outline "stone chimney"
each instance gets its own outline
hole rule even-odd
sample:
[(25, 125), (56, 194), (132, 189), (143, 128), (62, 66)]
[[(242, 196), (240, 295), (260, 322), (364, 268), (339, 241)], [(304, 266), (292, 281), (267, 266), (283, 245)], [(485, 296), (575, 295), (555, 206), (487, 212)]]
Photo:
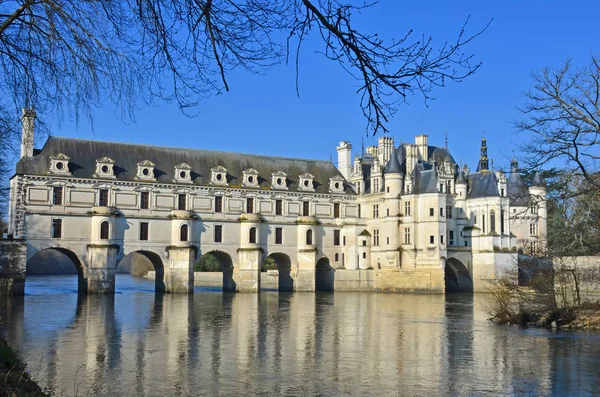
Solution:
[(429, 161), (428, 156), (428, 135), (423, 134), (415, 137), (415, 144), (417, 148), (417, 151), (418, 159), (425, 162)]
[(34, 135), (34, 122), (36, 117), (36, 113), (34, 109), (23, 108), (22, 111), (21, 121), (22, 121), (21, 153), (21, 158), (26, 157), (33, 157)]

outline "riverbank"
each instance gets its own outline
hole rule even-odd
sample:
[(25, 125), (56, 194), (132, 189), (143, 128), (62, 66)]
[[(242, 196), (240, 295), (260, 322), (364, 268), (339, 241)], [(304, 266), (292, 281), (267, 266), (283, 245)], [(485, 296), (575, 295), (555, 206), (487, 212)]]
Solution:
[(26, 365), (19, 356), (19, 355), (6, 341), (4, 337), (0, 336), (0, 397), (48, 397), (51, 395), (44, 392), (31, 378), (26, 369)]
[(576, 329), (579, 330), (600, 330), (600, 304), (593, 304), (580, 308), (562, 308), (551, 310), (534, 310), (521, 308), (511, 313), (506, 313), (500, 316), (496, 315), (489, 320), (501, 324), (519, 324), (525, 326), (530, 326), (550, 328)]

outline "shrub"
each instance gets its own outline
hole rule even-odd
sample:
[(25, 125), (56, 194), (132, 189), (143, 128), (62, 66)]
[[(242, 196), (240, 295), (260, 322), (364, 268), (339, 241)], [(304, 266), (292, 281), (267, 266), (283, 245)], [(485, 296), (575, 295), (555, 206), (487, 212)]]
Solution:
[(209, 253), (202, 256), (194, 266), (194, 271), (199, 272), (221, 272), (221, 265), (217, 258)]
[(263, 261), (262, 263), (261, 270), (262, 272), (266, 272), (268, 270), (276, 270), (278, 269), (274, 259), (270, 257), (266, 257)]

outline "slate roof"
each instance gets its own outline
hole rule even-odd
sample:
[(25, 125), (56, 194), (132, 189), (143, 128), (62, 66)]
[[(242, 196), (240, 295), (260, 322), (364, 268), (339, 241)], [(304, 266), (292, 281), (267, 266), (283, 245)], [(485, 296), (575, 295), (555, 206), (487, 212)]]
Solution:
[(529, 191), (527, 186), (516, 169), (513, 169), (508, 178), (507, 185), (507, 194), (509, 198), (509, 202), (511, 206), (516, 206), (527, 207), (530, 202), (530, 198)]
[[(70, 157), (69, 168), (74, 177), (91, 178), (96, 169), (96, 160), (106, 156), (115, 161), (115, 173), (119, 181), (134, 181), (137, 174), (137, 163), (144, 160), (149, 160), (155, 163), (154, 173), (158, 183), (173, 183), (175, 166), (182, 163), (190, 164), (193, 185), (208, 185), (211, 178), (211, 168), (221, 165), (227, 169), (227, 178), (230, 185), (238, 185), (242, 184), (243, 170), (253, 168), (259, 171), (259, 183), (262, 188), (270, 188), (271, 174), (278, 171), (286, 172), (289, 191), (298, 191), (298, 176), (308, 172), (314, 176), (315, 193), (329, 193), (329, 178), (342, 175), (332, 163), (328, 161), (290, 158), (194, 149), (177, 148), (65, 138), (49, 137), (41, 150), (36, 150), (32, 158), (23, 158), (17, 163), (16, 174), (47, 175), (50, 164), (50, 157), (62, 153)], [(349, 185), (345, 182), (347, 194), (355, 194)]]
[(426, 167), (430, 164), (419, 163), (415, 168), (414, 175), (414, 184), (415, 182), (414, 192), (418, 194), (431, 193), (438, 193), (438, 181), (436, 171), (430, 167)]
[(472, 198), (491, 197), (500, 196), (498, 189), (498, 182), (494, 172), (488, 170), (484, 170), (486, 171), (476, 172), (468, 175), (468, 182), (469, 188), (467, 196), (468, 198)]
[(389, 159), (386, 166), (384, 172), (387, 174), (395, 173), (400, 174), (405, 174), (402, 170), (398, 152), (400, 152), (400, 156), (402, 155), (400, 147), (392, 153), (390, 160)]

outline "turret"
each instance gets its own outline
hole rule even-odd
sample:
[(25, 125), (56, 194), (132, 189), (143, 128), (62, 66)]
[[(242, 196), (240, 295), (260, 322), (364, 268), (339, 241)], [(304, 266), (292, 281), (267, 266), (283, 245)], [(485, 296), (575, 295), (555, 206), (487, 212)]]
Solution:
[(403, 182), (404, 176), (398, 156), (397, 151), (394, 151), (391, 156), (391, 157), (386, 166), (385, 171), (385, 176), (386, 196), (393, 197), (398, 197), (402, 192)]
[(364, 179), (360, 157), (357, 154), (354, 159), (354, 163), (352, 172), (351, 177), (351, 182), (355, 185), (355, 189), (357, 194), (364, 194)]
[(464, 171), (463, 169), (460, 169), (455, 183), (455, 189), (457, 197), (457, 200), (465, 200), (467, 196), (467, 191), (468, 187), (467, 182)]
[(349, 142), (345, 141), (341, 141), (336, 149), (338, 154), (338, 162), (337, 167), (340, 172), (345, 179), (348, 180), (350, 179), (352, 169), (351, 160), (351, 156), (352, 146)]
[(36, 117), (36, 113), (34, 109), (22, 109), (22, 114), (21, 118), (22, 124), (21, 151), (21, 157), (33, 157), (34, 135), (34, 122)]
[(547, 232), (547, 211), (546, 202), (547, 194), (544, 182), (541, 177), (540, 173), (536, 171), (531, 185), (528, 190), (531, 196), (531, 205), (533, 213), (537, 211), (538, 219), (538, 236), (540, 240), (538, 240), (541, 244), (540, 248), (545, 247)]

